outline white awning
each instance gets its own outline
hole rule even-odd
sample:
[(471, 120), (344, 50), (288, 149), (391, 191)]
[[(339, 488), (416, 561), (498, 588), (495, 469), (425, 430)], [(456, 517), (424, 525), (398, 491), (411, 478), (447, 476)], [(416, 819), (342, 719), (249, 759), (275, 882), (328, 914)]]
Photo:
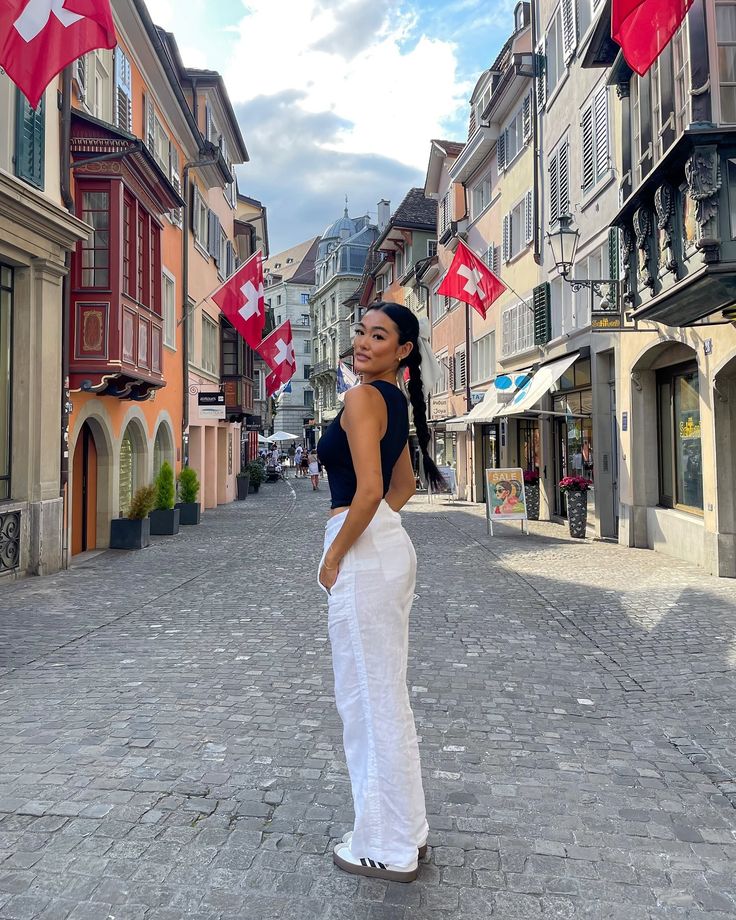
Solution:
[(515, 393), (512, 399), (500, 408), (498, 415), (505, 416), (522, 414), (532, 409), (567, 369), (579, 358), (579, 352), (573, 352), (538, 368), (526, 384)]
[(451, 431), (465, 431), (473, 424), (487, 424), (499, 417), (522, 414), (532, 409), (559, 378), (579, 357), (579, 352), (574, 352), (540, 367), (532, 375), (527, 372), (515, 372), (514, 384), (509, 379), (509, 385), (515, 385), (521, 378), (522, 373), (528, 377), (525, 383), (514, 390), (512, 399), (499, 399), (499, 393), (504, 392), (500, 388), (492, 387), (487, 391), (482, 402), (477, 405), (466, 415), (454, 417), (446, 420), (445, 429)]

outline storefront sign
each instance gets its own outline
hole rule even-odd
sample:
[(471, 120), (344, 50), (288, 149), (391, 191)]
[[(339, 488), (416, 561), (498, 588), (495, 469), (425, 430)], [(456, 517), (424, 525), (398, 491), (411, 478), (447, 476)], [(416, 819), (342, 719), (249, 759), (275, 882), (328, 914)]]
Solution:
[(262, 420), (260, 416), (247, 414), (243, 423), (244, 430), (260, 432), (262, 429)]
[(625, 328), (622, 321), (622, 314), (619, 312), (597, 310), (593, 309), (591, 315), (591, 329), (601, 331), (619, 331)]
[(497, 521), (510, 520), (523, 521), (527, 520), (526, 500), (523, 473), (521, 468), (515, 468), (495, 469), (491, 468), (485, 470), (487, 505), (487, 515), (489, 525)]
[(438, 469), (447, 485), (447, 491), (455, 496), (457, 492), (456, 471), (450, 466), (438, 466)]
[(432, 397), (430, 419), (440, 419), (448, 417), (447, 403), (446, 399), (433, 399)]
[(198, 398), (199, 413), (201, 418), (212, 419), (225, 420), (226, 416), (225, 394), (219, 391), (199, 391)]
[(485, 391), (471, 391), (471, 401), (472, 405), (476, 405), (483, 402), (485, 395)]

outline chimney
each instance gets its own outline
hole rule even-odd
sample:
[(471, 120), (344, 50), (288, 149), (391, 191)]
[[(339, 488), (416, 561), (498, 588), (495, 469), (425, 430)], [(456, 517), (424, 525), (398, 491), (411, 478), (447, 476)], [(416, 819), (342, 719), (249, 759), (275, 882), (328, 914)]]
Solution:
[(378, 202), (377, 209), (377, 223), (379, 232), (383, 232), (388, 224), (391, 215), (390, 208), (390, 203), (387, 199), (382, 199)]

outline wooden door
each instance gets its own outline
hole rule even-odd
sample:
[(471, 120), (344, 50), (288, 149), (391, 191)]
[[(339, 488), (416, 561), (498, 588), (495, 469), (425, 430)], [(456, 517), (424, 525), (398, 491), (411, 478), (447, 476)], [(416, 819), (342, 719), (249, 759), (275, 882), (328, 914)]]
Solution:
[(96, 547), (97, 539), (96, 528), (97, 506), (97, 453), (94, 437), (89, 427), (85, 422), (77, 440), (73, 458), (72, 477), (73, 500), (72, 511), (72, 556)]

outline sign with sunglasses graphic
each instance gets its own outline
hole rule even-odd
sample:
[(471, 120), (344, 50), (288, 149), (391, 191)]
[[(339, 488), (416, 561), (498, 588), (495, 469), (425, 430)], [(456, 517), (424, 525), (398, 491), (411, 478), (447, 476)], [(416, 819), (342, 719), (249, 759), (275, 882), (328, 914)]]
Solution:
[(508, 520), (523, 521), (527, 520), (527, 514), (523, 472), (520, 468), (511, 468), (501, 469), (491, 468), (485, 470), (487, 505), (487, 512), (490, 522)]

